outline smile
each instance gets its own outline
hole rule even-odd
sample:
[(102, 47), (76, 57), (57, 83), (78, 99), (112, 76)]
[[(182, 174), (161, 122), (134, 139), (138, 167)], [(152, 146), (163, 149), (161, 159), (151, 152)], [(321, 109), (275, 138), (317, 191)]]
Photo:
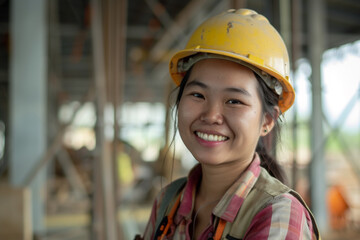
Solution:
[(199, 132), (196, 131), (195, 134), (200, 138), (206, 141), (216, 142), (220, 141), (224, 141), (228, 139), (228, 137), (218, 135), (210, 134)]

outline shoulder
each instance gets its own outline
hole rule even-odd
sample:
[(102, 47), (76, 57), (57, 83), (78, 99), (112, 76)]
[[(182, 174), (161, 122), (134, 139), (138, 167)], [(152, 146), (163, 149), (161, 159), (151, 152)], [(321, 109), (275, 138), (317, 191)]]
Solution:
[(156, 230), (159, 226), (163, 217), (165, 216), (169, 206), (172, 206), (174, 199), (178, 192), (186, 182), (186, 178), (181, 178), (172, 182), (160, 190), (160, 191), (157, 195), (153, 203), (152, 209), (151, 211), (150, 218), (145, 229), (144, 235), (144, 239), (153, 239)]
[(306, 208), (293, 194), (289, 193), (285, 193), (283, 194), (273, 198), (264, 209), (271, 209), (272, 214), (274, 219), (275, 218), (283, 218), (287, 220), (296, 219), (301, 219), (305, 216), (310, 218), (308, 219), (311, 220), (307, 209)]
[(289, 193), (285, 193), (272, 198), (263, 209), (256, 214), (251, 223), (247, 233), (247, 237), (267, 237), (264, 239), (314, 239), (312, 220), (310, 214), (306, 208), (296, 197)]
[(187, 177), (183, 177), (176, 180), (175, 180), (164, 187), (158, 194), (155, 200), (154, 204), (158, 214), (162, 215), (165, 213), (166, 209), (175, 198), (177, 195), (181, 190), (185, 184), (187, 180)]
[(175, 180), (170, 183), (161, 190), (158, 197), (160, 197), (163, 199), (167, 197), (167, 196), (171, 197), (169, 196), (173, 197), (183, 188), (187, 181), (187, 177), (183, 177)]
[(261, 191), (265, 193), (270, 196), (274, 197), (290, 191), (290, 188), (281, 182), (277, 179), (273, 177), (263, 168), (261, 168), (261, 171), (256, 183), (255, 184), (254, 189)]

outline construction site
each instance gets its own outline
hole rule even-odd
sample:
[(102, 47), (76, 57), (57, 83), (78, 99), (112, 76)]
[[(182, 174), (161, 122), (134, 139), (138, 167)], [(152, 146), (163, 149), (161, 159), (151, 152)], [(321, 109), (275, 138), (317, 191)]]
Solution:
[(286, 173), (286, 184), (300, 194), (313, 213), (323, 240), (341, 240), (360, 239), (360, 159), (355, 156), (360, 156), (360, 0), (111, 0), (0, 0), (0, 240), (135, 240), (135, 235), (144, 233), (157, 194), (168, 184), (180, 177), (186, 176), (197, 162), (184, 145), (177, 130), (175, 103), (177, 87), (169, 73), (169, 63), (172, 56), (184, 48), (190, 36), (204, 20), (230, 9), (250, 8), (266, 17), (282, 37), (288, 51), (290, 63), (290, 81), (296, 93), (294, 105), (281, 118), (282, 133), (274, 154)]

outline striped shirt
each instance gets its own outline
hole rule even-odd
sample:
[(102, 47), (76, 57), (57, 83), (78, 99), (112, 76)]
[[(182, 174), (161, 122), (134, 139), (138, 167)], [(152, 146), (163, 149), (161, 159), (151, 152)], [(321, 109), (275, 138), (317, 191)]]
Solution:
[[(285, 193), (276, 197), (255, 215), (243, 239), (316, 239), (310, 214), (304, 206), (292, 195)], [(206, 240), (214, 236), (216, 219), (221, 218), (229, 222), (233, 222), (247, 195), (253, 187), (261, 171), (260, 160), (257, 153), (254, 159), (246, 171), (242, 173), (234, 183), (228, 190), (213, 210), (211, 219), (209, 221), (209, 225), (202, 233), (199, 239)], [(182, 193), (180, 205), (175, 215), (173, 223), (167, 236), (167, 239), (185, 240), (191, 240), (190, 229), (192, 225), (192, 219), (196, 193), (196, 187), (201, 177), (201, 166), (198, 164), (190, 171), (187, 182)], [(166, 187), (158, 196), (154, 202), (150, 219), (145, 230), (144, 237), (145, 240), (153, 239), (155, 231), (155, 224), (158, 210), (165, 192)]]

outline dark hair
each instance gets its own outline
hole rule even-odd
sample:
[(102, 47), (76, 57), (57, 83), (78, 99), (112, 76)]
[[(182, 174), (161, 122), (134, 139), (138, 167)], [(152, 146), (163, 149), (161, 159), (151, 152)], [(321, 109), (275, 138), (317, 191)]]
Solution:
[(284, 171), (274, 157), (277, 143), (280, 137), (280, 126), (278, 120), (277, 112), (275, 111), (275, 107), (278, 106), (279, 96), (265, 84), (264, 80), (263, 80), (255, 73), (254, 73), (258, 81), (258, 94), (259, 94), (262, 107), (262, 112), (264, 116), (267, 114), (273, 118), (275, 124), (271, 132), (264, 137), (260, 137), (255, 150), (259, 154), (261, 161), (261, 166), (267, 170), (270, 174), (272, 176), (284, 183), (286, 182), (286, 179)]
[[(259, 94), (262, 107), (262, 115), (268, 114), (274, 119), (275, 124), (271, 132), (264, 137), (260, 137), (255, 150), (258, 153), (261, 160), (261, 166), (267, 170), (270, 174), (272, 176), (283, 182), (287, 181), (286, 180), (284, 172), (281, 166), (277, 162), (274, 157), (276, 144), (279, 138), (280, 132), (280, 128), (276, 114), (275, 108), (278, 104), (279, 96), (269, 88), (261, 78), (255, 73), (254, 73), (258, 81), (258, 94)], [(178, 88), (177, 87), (178, 91), (175, 104), (176, 110), (177, 111), (185, 86), (189, 78), (192, 68), (190, 68), (186, 73)], [(176, 130), (177, 125), (177, 122), (173, 123)]]

